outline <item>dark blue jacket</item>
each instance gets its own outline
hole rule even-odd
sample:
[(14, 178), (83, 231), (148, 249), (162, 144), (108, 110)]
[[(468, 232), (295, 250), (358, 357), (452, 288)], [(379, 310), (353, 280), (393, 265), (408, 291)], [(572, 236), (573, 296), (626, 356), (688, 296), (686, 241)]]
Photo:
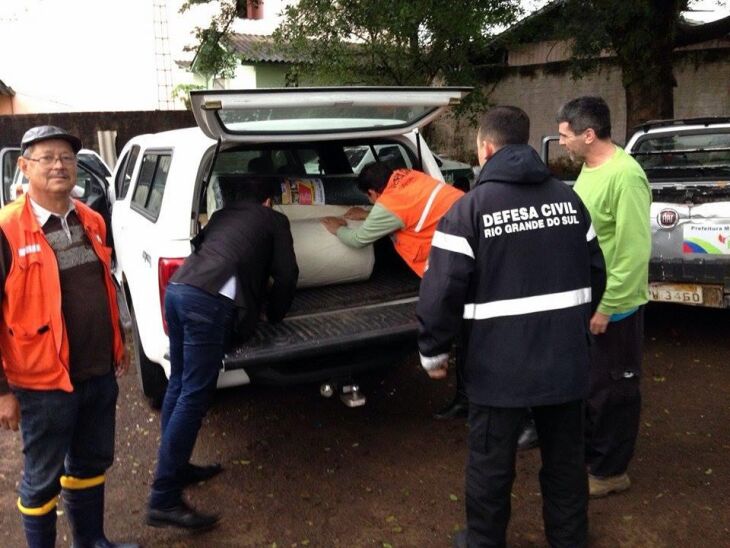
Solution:
[(421, 284), (417, 314), (420, 325), (419, 348), (424, 366), (449, 350), (453, 340), (462, 327), (466, 352), (464, 379), (469, 400), (477, 404), (501, 407), (552, 405), (583, 398), (587, 395), (589, 378), (589, 320), (605, 289), (605, 265), (587, 210), (571, 188), (553, 177), (532, 148), (526, 145), (506, 145), (483, 166), (474, 189), (457, 202), (441, 220), (433, 239), (428, 269)]

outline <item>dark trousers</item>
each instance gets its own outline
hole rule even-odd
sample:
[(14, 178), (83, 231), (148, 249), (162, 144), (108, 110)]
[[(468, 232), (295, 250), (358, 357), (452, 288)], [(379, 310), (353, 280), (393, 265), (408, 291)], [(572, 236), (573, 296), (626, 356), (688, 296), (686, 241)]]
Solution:
[(455, 357), (456, 392), (455, 398), (458, 400), (462, 400), (466, 401), (468, 398), (466, 392), (464, 381), (464, 374), (467, 352), (463, 341), (463, 337), (458, 337), (454, 344), (453, 350)]
[[(469, 415), (469, 453), (466, 476), (467, 541), (469, 548), (502, 547), (506, 545), (506, 531), (511, 511), (511, 492), (515, 474), (515, 459), (518, 439), (528, 408), (500, 408), (479, 406), (471, 403)], [(543, 514), (546, 536), (551, 547), (581, 547), (587, 545), (587, 515), (588, 491), (584, 455), (584, 409), (582, 401), (574, 401), (565, 404), (532, 408), (539, 436), (542, 464), (539, 476), (543, 500)]]
[(625, 473), (633, 455), (639, 428), (641, 402), (640, 383), (642, 354), (644, 307), (640, 307), (637, 312), (622, 320), (609, 323), (606, 333), (596, 336), (591, 351), (591, 388), (587, 403), (586, 440), (586, 460), (590, 474), (600, 477), (608, 477)]
[(20, 502), (23, 507), (32, 511), (47, 504), (61, 492), (60, 478), (63, 474), (81, 479), (99, 477), (113, 464), (114, 452), (116, 403), (118, 394), (118, 385), (113, 372), (106, 375), (75, 383), (73, 392), (69, 393), (59, 390), (33, 390), (14, 388), (13, 391), (19, 402), (20, 407), (24, 460), (23, 476), (19, 488)]
[(169, 332), (171, 371), (161, 413), (161, 438), (157, 467), (149, 504), (151, 508), (164, 509), (180, 504), (182, 492), (181, 469), (189, 462), (203, 418), (209, 407), (223, 359), (226, 340), (233, 320), (235, 306), (233, 301), (221, 295), (211, 295), (194, 287), (182, 284), (170, 284), (166, 290), (165, 309)]

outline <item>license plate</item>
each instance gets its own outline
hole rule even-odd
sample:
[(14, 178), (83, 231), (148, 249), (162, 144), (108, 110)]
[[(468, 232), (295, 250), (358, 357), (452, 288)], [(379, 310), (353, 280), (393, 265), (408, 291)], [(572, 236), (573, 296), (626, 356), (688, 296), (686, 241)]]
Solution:
[(703, 289), (701, 285), (689, 284), (650, 283), (648, 287), (651, 301), (670, 302), (699, 305), (703, 304)]

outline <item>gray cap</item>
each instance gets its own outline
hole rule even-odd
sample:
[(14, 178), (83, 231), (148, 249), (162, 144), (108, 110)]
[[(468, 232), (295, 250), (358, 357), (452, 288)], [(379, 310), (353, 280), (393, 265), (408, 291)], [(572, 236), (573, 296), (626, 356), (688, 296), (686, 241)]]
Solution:
[(82, 148), (82, 143), (79, 138), (56, 126), (45, 125), (34, 127), (26, 131), (21, 140), (21, 154), (25, 152), (27, 148), (39, 142), (52, 139), (58, 139), (67, 141), (71, 146), (75, 154)]

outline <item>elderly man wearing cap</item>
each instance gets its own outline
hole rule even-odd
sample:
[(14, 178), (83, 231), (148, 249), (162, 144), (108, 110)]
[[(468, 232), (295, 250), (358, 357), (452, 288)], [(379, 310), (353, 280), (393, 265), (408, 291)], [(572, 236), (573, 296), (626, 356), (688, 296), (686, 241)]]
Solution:
[(61, 491), (73, 535), (73, 546), (81, 548), (121, 546), (107, 541), (103, 529), (105, 471), (113, 464), (116, 399), (118, 394), (117, 377), (128, 368), (119, 320), (115, 289), (110, 270), (111, 249), (106, 246), (106, 228), (101, 216), (70, 196), (76, 181), (76, 156), (82, 141), (56, 126), (38, 126), (25, 132), (17, 165), (29, 181), (29, 191), (0, 211), (0, 428), (21, 431), (25, 458), (18, 502), (29, 547), (54, 547), (56, 534), (56, 507)]

